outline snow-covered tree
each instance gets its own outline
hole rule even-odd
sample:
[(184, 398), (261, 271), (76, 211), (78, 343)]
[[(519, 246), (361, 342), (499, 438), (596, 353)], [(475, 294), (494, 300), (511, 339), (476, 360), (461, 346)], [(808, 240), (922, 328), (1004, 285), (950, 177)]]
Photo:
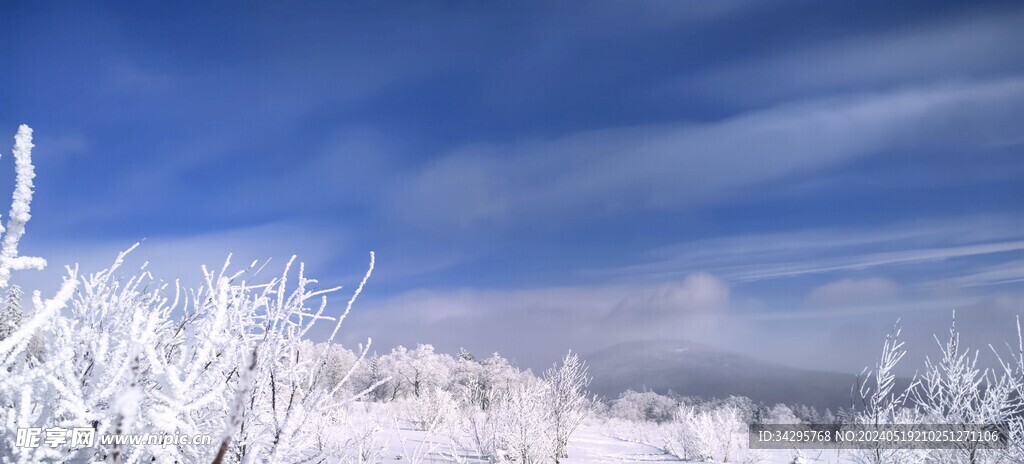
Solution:
[(550, 405), (547, 400), (549, 386), (543, 381), (533, 381), (505, 390), (494, 406), (494, 413), (497, 418), (499, 458), (505, 458), (521, 464), (533, 464), (549, 462), (554, 453), (554, 445)]
[[(1004, 380), (1014, 391), (1014, 398), (1019, 401), (1024, 398), (1024, 335), (1019, 315), (1016, 320), (1017, 338), (1015, 346), (1007, 345), (1010, 351), (1005, 358), (998, 353), (995, 348), (990, 346), (998, 359), (1003, 371)], [(1011, 462), (1024, 462), (1024, 414), (1018, 414), (1005, 421), (1009, 440), (1009, 445), (1004, 452), (1004, 457)]]
[(524, 382), (530, 380), (526, 377), (532, 377), (522, 372), (500, 354), (496, 352), (480, 363), (479, 375), (477, 385), (477, 390), (474, 395), (479, 401), (481, 409), (488, 409), (495, 399), (505, 394), (509, 389), (517, 387)]
[[(962, 348), (954, 314), (948, 338), (944, 343), (936, 337), (941, 356), (936, 362), (926, 358), (925, 369), (918, 387), (912, 391), (912, 398), (927, 422), (941, 424), (1006, 424), (1020, 416), (1024, 409), (1019, 392), (1020, 383), (1011, 372), (1002, 373), (977, 367), (979, 351), (972, 352)], [(966, 445), (960, 449), (937, 451), (933, 454), (941, 456), (947, 461), (959, 460), (973, 464), (986, 461), (999, 453), (994, 450), (985, 450), (976, 446)]]
[(678, 401), (668, 396), (651, 391), (638, 391), (628, 390), (620, 394), (617, 400), (613, 401), (608, 413), (612, 417), (638, 422), (647, 421), (658, 423), (664, 423), (673, 420), (679, 405)]
[[(854, 415), (845, 419), (845, 423), (859, 427), (867, 426), (877, 427), (889, 424), (914, 423), (919, 420), (915, 410), (907, 403), (917, 383), (914, 379), (906, 389), (898, 389), (896, 376), (894, 370), (906, 354), (905, 344), (900, 338), (902, 329), (898, 320), (892, 330), (886, 335), (883, 345), (881, 355), (873, 370), (864, 369), (854, 390)], [(892, 449), (880, 446), (855, 448), (851, 453), (851, 459), (858, 463), (869, 464), (887, 464), (924, 462), (928, 451)]]
[(0, 340), (6, 339), (20, 327), (23, 318), (23, 314), (21, 306), (21, 301), (23, 297), (20, 287), (12, 284), (9, 288), (5, 299), (0, 307)]
[(899, 410), (905, 407), (911, 393), (912, 389), (896, 391), (896, 377), (894, 370), (907, 353), (903, 341), (899, 339), (902, 330), (898, 322), (887, 336), (883, 344), (881, 357), (872, 371), (865, 369), (861, 374), (854, 406), (858, 411), (860, 421), (873, 424), (891, 423)]
[(453, 361), (449, 356), (444, 356), (435, 352), (433, 346), (428, 344), (420, 344), (414, 349), (410, 350), (402, 346), (397, 347), (386, 357), (393, 379), (402, 384), (401, 389), (406, 394), (418, 398), (426, 391), (435, 388), (447, 387), (450, 380)]
[(374, 400), (383, 402), (394, 400), (397, 396), (400, 389), (401, 381), (390, 377), (387, 371), (388, 363), (387, 359), (375, 353), (368, 360), (365, 372), (362, 376), (362, 386), (370, 390), (369, 397)]
[(793, 406), (791, 409), (796, 419), (801, 422), (810, 424), (825, 423), (831, 423), (833, 420), (826, 420), (824, 413), (819, 413), (817, 409), (812, 406), (801, 404)]
[(590, 404), (587, 390), (591, 380), (586, 367), (576, 354), (570, 352), (562, 360), (561, 365), (556, 365), (545, 372), (544, 380), (547, 385), (547, 400), (550, 410), (551, 430), (554, 441), (553, 447), (554, 459), (557, 464), (562, 458), (568, 457), (568, 444), (570, 436), (582, 422), (587, 415)]
[(451, 387), (458, 400), (462, 403), (476, 407), (481, 407), (481, 385), (482, 367), (473, 354), (464, 348), (460, 348), (452, 368)]
[(422, 391), (420, 397), (414, 397), (403, 400), (400, 406), (401, 411), (405, 419), (417, 430), (433, 432), (443, 427), (447, 427), (457, 420), (458, 405), (451, 392), (435, 386)]
[(766, 423), (773, 424), (785, 424), (789, 425), (802, 423), (801, 422), (792, 409), (787, 405), (779, 403), (777, 404), (769, 410)]
[(506, 359), (495, 353), (481, 361), (467, 351), (462, 350), (451, 367), (452, 371), (451, 386), (462, 402), (472, 405), (482, 411), (486, 411), (497, 397), (501, 395), (503, 391), (519, 383), (524, 375)]
[[(304, 359), (310, 359), (326, 349), (325, 360), (322, 373), (316, 389), (333, 390), (339, 385), (343, 385), (341, 389), (337, 390), (336, 395), (350, 397), (358, 391), (358, 384), (353, 381), (362, 370), (358, 368), (360, 355), (337, 344), (314, 343), (305, 339), (299, 345), (300, 357)], [(354, 367), (358, 370), (351, 375), (349, 381), (342, 383), (345, 378)]]
[[(1003, 366), (1002, 372), (978, 367), (979, 352), (962, 348), (955, 315), (945, 342), (935, 337), (941, 354), (937, 361), (926, 358), (924, 372), (903, 389), (896, 388), (896, 377), (893, 370), (906, 353), (899, 338), (899, 325), (887, 336), (883, 346), (882, 355), (873, 372), (862, 379), (859, 391), (860, 405), (851, 417), (846, 417), (844, 422), (856, 427), (914, 423), (935, 424), (981, 424), (1009, 427), (1011, 436), (1019, 429), (1024, 411), (1024, 384), (1023, 365), (1024, 341), (1018, 332), (1018, 352), (1011, 355), (1014, 362), (1000, 362)], [(929, 462), (958, 462), (974, 464), (985, 462), (1021, 462), (1020, 448), (1012, 439), (1009, 450), (984, 449), (970, 443), (953, 450), (891, 449), (872, 447), (852, 450), (851, 459), (856, 463), (875, 464)]]

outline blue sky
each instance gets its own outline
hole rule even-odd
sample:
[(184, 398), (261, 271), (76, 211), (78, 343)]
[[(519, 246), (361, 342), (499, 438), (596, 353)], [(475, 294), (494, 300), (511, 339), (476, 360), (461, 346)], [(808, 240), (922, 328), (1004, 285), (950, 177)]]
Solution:
[(1024, 130), (1024, 7), (1014, 2), (664, 2), (354, 2), (174, 4), (37, 2), (7, 6), (0, 22), (0, 128), (27, 122), (36, 129), (37, 199), (23, 250), (50, 259), (49, 279), (66, 262), (99, 267), (132, 242), (147, 237), (136, 257), (151, 260), (164, 277), (198, 274), (199, 262), (219, 263), (230, 250), (243, 258), (300, 256), (324, 282), (358, 283), (370, 249), (378, 252), (378, 271), (345, 335), (350, 343), (371, 335), (382, 350), (395, 343), (432, 342), (442, 349), (498, 350), (528, 365), (545, 365), (570, 346), (584, 351), (619, 341), (649, 338), (688, 338), (805, 367), (854, 370), (870, 362), (886, 327), (902, 316), (921, 343), (958, 308), (965, 328), (980, 338), (1001, 334), (1024, 307)]

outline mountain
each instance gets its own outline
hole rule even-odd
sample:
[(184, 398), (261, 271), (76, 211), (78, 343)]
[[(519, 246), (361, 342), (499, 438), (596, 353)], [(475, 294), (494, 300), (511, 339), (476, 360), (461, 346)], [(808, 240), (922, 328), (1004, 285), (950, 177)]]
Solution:
[(805, 404), (821, 409), (829, 408), (835, 411), (840, 407), (847, 408), (851, 405), (850, 393), (856, 379), (853, 375), (798, 369), (748, 356), (726, 352), (688, 341), (644, 341), (622, 343), (583, 356), (594, 379), (590, 387), (593, 393), (612, 398), (627, 389), (640, 390), (646, 388), (662, 394), (670, 391), (687, 396), (713, 397), (722, 398), (732, 395), (740, 395), (771, 405), (776, 403)]

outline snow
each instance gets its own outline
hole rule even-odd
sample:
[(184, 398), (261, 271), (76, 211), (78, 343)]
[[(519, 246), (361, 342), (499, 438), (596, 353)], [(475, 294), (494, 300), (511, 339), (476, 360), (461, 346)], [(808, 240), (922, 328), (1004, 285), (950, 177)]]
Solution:
[[(569, 457), (561, 460), (563, 464), (637, 463), (660, 462), (695, 463), (705, 461), (687, 461), (675, 456), (656, 446), (618, 439), (610, 436), (607, 428), (600, 420), (592, 419), (583, 424), (573, 435), (568, 448)], [(450, 437), (440, 434), (416, 430), (408, 423), (401, 422), (383, 430), (380, 440), (386, 443), (386, 449), (380, 462), (402, 464), (413, 462), (426, 463), (487, 463), (486, 458), (466, 447), (453, 446)], [(842, 456), (831, 450), (804, 450), (805, 463), (835, 464), (852, 463), (849, 456)], [(790, 464), (798, 453), (790, 450), (763, 450), (761, 464)], [(384, 420), (391, 414), (393, 404), (377, 404), (362, 420)], [(333, 434), (340, 436), (346, 434), (344, 430), (336, 429)]]

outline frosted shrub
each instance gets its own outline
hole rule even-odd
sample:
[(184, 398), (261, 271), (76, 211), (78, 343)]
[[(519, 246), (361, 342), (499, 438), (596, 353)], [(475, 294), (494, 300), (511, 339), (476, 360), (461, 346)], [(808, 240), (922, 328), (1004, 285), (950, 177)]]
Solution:
[(771, 424), (784, 424), (789, 425), (800, 424), (801, 422), (792, 409), (784, 404), (780, 403), (771, 408), (768, 412), (767, 416), (766, 423)]
[[(950, 424), (1006, 424), (1019, 417), (1024, 410), (1019, 394), (1021, 381), (1008, 369), (1003, 373), (977, 367), (978, 351), (972, 352), (961, 347), (954, 314), (948, 338), (944, 343), (935, 337), (940, 349), (940, 358), (935, 362), (926, 358), (925, 369), (918, 386), (913, 391), (912, 396), (926, 422)], [(966, 462), (971, 463), (998, 462), (1001, 452), (996, 450), (986, 450), (975, 447), (966, 447), (956, 450), (937, 450), (932, 454), (935, 458), (948, 462)]]
[(658, 423), (670, 422), (674, 417), (679, 405), (673, 398), (650, 391), (639, 392), (631, 390), (626, 390), (612, 404), (608, 413), (610, 417), (639, 422), (647, 421)]
[(984, 463), (1021, 462), (1020, 437), (1024, 394), (1024, 340), (1020, 336), (1019, 320), (1017, 352), (1011, 354), (1011, 363), (1000, 360), (1001, 371), (977, 368), (978, 352), (961, 348), (955, 318), (945, 342), (936, 337), (940, 355), (937, 361), (926, 359), (924, 372), (904, 390), (894, 389), (895, 377), (892, 370), (905, 354), (897, 326), (884, 342), (881, 358), (874, 371), (865, 376), (860, 388), (861, 407), (853, 417), (846, 420), (850, 423), (872, 425), (910, 423), (953, 424), (1006, 424), (1009, 428), (1011, 438), (1009, 450), (988, 450), (971, 447), (951, 450), (901, 450), (867, 449), (852, 450), (853, 462), (876, 464), (930, 462), (979, 464)]
[(334, 433), (326, 440), (325, 446), (332, 446), (337, 448), (334, 454), (339, 457), (339, 461), (362, 464), (368, 464), (381, 462), (386, 454), (391, 440), (385, 432), (385, 428), (390, 426), (381, 416), (361, 411), (358, 415), (349, 410), (341, 424), (334, 429)]
[[(909, 403), (910, 396), (918, 380), (913, 380), (906, 390), (896, 390), (896, 377), (893, 371), (906, 354), (904, 342), (900, 340), (901, 328), (898, 322), (884, 340), (880, 358), (873, 370), (866, 369), (862, 372), (858, 390), (859, 410), (855, 416), (846, 420), (849, 425), (877, 425), (921, 422), (921, 418)], [(910, 464), (924, 462), (928, 454), (927, 450), (908, 450), (888, 449), (880, 447), (868, 447), (850, 450), (850, 458), (854, 463), (873, 464), (906, 463)]]
[(561, 365), (556, 365), (545, 372), (544, 381), (546, 387), (546, 403), (550, 412), (551, 430), (553, 437), (553, 456), (556, 463), (568, 456), (567, 448), (570, 437), (590, 411), (590, 402), (587, 389), (591, 381), (586, 367), (575, 354), (570, 353), (563, 358)]
[[(929, 459), (934, 451), (923, 449), (891, 449), (883, 447), (862, 447), (844, 451), (848, 455), (851, 462), (858, 464), (909, 464), (935, 462)], [(889, 414), (877, 420), (869, 421), (866, 416), (858, 416), (848, 421), (844, 426), (848, 427), (852, 426), (896, 424), (928, 423), (914, 408), (899, 408), (894, 410)], [(955, 461), (938, 461), (942, 462), (957, 462)]]
[[(320, 432), (335, 419), (332, 412), (349, 398), (337, 398), (344, 381), (329, 390), (316, 388), (323, 371), (322, 356), (303, 357), (298, 342), (314, 322), (323, 319), (324, 304), (312, 312), (304, 303), (317, 293), (305, 289), (310, 282), (300, 270), (296, 290), (286, 292), (287, 268), (282, 277), (260, 286), (249, 286), (235, 274), (206, 272), (205, 285), (188, 294), (175, 287), (171, 297), (164, 296), (168, 286), (155, 283), (146, 271), (125, 280), (114, 276), (124, 257), (123, 253), (111, 269), (79, 278), (72, 272), (65, 282), (76, 282), (80, 290), (65, 300), (69, 308), (40, 324), (48, 344), (45, 364), (34, 370), (24, 363), (17, 376), (4, 379), (4, 391), (22, 391), (21, 395), (4, 398), (16, 410), (36, 412), (8, 417), (17, 426), (94, 426), (98, 433), (214, 434), (222, 446), (136, 447), (119, 451), (123, 462), (212, 460), (216, 451), (222, 460), (240, 460), (248, 456), (293, 456), (320, 449)], [(98, 459), (118, 451), (113, 449), (9, 449), (14, 453), (37, 453), (42, 450), (63, 460)], [(172, 318), (176, 308), (181, 308), (180, 318)]]
[(682, 452), (684, 459), (703, 461), (730, 462), (736, 457), (738, 451), (745, 445), (747, 425), (742, 421), (740, 411), (736, 407), (728, 405), (705, 411), (698, 411), (691, 406), (682, 406), (677, 413), (677, 424), (676, 441)]
[(514, 462), (524, 464), (553, 462), (555, 447), (552, 417), (547, 400), (548, 387), (543, 381), (535, 380), (513, 386), (502, 391), (485, 411), (469, 410), (464, 412), (463, 420), (464, 432), (469, 438), (468, 448), (472, 449), (492, 462)]
[(397, 387), (402, 395), (418, 398), (425, 392), (442, 388), (447, 386), (452, 376), (453, 362), (450, 357), (436, 353), (433, 346), (428, 344), (418, 344), (416, 348), (411, 350), (401, 346), (395, 348), (383, 358), (383, 362), (392, 375), (393, 380), (398, 383)]
[(421, 392), (419, 398), (410, 398), (402, 401), (400, 405), (403, 416), (416, 430), (434, 432), (448, 427), (458, 420), (458, 405), (450, 392), (436, 387)]
[(467, 353), (463, 353), (453, 367), (453, 389), (461, 403), (484, 411), (488, 410), (495, 400), (503, 394), (506, 389), (521, 382), (525, 376), (507, 360), (496, 353), (482, 361), (475, 360)]
[(467, 437), (463, 446), (474, 451), (480, 456), (496, 461), (499, 455), (501, 429), (499, 427), (498, 418), (493, 410), (481, 411), (470, 410), (464, 412), (462, 436)]
[(544, 382), (534, 381), (508, 390), (494, 407), (497, 419), (499, 458), (503, 455), (513, 462), (526, 464), (550, 462), (554, 452), (553, 432), (550, 408), (546, 400), (549, 388)]
[[(590, 380), (585, 365), (571, 352), (562, 361), (545, 372), (543, 380), (528, 374), (515, 373), (506, 362), (495, 355), (486, 363), (472, 369), (468, 359), (461, 360), (459, 370), (470, 375), (455, 383), (455, 387), (469, 403), (462, 405), (462, 433), (468, 437), (467, 447), (495, 462), (511, 462), (528, 463), (557, 462), (566, 457), (570, 437), (590, 412), (591, 404), (587, 391)], [(474, 391), (482, 385), (487, 386)]]
[[(230, 261), (217, 272), (203, 268), (203, 283), (192, 291), (155, 279), (144, 267), (132, 276), (119, 273), (128, 252), (121, 253), (110, 268), (84, 276), (70, 266), (57, 294), (45, 301), (37, 290), (32, 296), (33, 313), (0, 343), (0, 421), (0, 455), (14, 462), (90, 462), (107, 459), (118, 462), (279, 462), (326, 457), (333, 451), (324, 445), (323, 432), (340, 419), (337, 410), (353, 397), (341, 394), (355, 366), (326, 388), (323, 378), (332, 369), (327, 365), (329, 348), (309, 349), (302, 339), (319, 321), (333, 322), (332, 341), (373, 269), (372, 253), (369, 270), (338, 318), (325, 317), (327, 294), (339, 289), (311, 290), (316, 281), (305, 276), (303, 265), (289, 261), (280, 277), (254, 285), (255, 263), (241, 272), (229, 272)], [(56, 447), (16, 448), (17, 428), (88, 427), (100, 435), (107, 433), (213, 434), (215, 445), (137, 446), (127, 445), (72, 449), (68, 443)], [(17, 182), (5, 234), (0, 245), (0, 287), (7, 284), (11, 271), (44, 266), (45, 260), (18, 256), (17, 243), (24, 231), (32, 195), (31, 130), (22, 125), (15, 140)], [(35, 336), (47, 340), (37, 362), (31, 362), (26, 354)]]
[(675, 430), (671, 428), (668, 423), (660, 424), (644, 421), (639, 422), (612, 417), (603, 421), (602, 428), (606, 435), (624, 441), (643, 444), (667, 450), (673, 448), (670, 435), (674, 434)]
[[(358, 392), (358, 384), (354, 380), (360, 371), (358, 354), (339, 345), (332, 344), (314, 343), (308, 340), (302, 340), (299, 345), (300, 357), (304, 359), (313, 359), (326, 348), (323, 365), (323, 369), (318, 382), (315, 386), (316, 389), (327, 390), (332, 390), (340, 384), (344, 386), (334, 392), (338, 398), (350, 398)], [(344, 377), (355, 368), (356, 370), (347, 381)]]

